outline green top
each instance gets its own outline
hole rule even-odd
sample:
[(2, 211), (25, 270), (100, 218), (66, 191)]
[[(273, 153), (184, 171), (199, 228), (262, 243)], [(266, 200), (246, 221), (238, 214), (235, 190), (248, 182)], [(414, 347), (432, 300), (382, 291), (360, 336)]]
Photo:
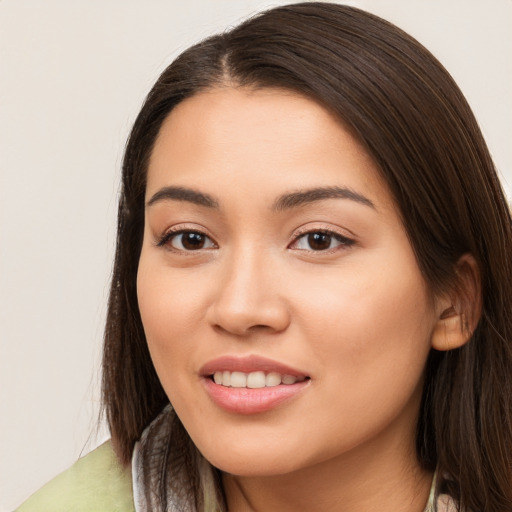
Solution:
[(16, 512), (134, 512), (131, 472), (129, 467), (125, 468), (120, 466), (114, 453), (110, 440), (77, 461), (74, 465), (56, 477), (44, 486), (19, 507)]

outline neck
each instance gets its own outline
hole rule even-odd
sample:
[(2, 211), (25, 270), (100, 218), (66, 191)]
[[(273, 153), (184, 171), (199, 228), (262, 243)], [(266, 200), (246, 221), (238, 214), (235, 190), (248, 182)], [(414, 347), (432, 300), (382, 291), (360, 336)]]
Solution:
[(430, 472), (421, 469), (417, 461), (413, 443), (396, 437), (388, 440), (384, 450), (371, 443), (352, 452), (285, 475), (245, 476), (223, 475), (223, 483), (229, 512), (262, 512), (273, 510), (288, 512), (303, 510), (320, 512), (423, 512), (427, 502), (433, 476)]

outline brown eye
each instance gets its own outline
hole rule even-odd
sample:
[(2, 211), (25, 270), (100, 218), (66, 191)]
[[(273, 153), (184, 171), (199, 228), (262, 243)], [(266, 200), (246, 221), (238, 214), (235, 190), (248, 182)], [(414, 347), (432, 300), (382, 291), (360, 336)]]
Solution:
[(308, 234), (307, 239), (308, 244), (311, 249), (318, 251), (325, 250), (330, 248), (332, 239), (331, 235), (324, 233), (319, 232), (313, 233)]
[(298, 237), (292, 246), (295, 249), (319, 252), (335, 249), (339, 247), (348, 247), (354, 244), (354, 241), (337, 233), (326, 231), (311, 231)]
[(205, 238), (202, 234), (194, 232), (181, 233), (181, 243), (183, 247), (187, 250), (194, 250), (203, 248), (205, 244)]
[(215, 245), (211, 239), (203, 233), (196, 231), (181, 231), (167, 235), (164, 243), (168, 243), (174, 249), (182, 251), (193, 251), (215, 247)]

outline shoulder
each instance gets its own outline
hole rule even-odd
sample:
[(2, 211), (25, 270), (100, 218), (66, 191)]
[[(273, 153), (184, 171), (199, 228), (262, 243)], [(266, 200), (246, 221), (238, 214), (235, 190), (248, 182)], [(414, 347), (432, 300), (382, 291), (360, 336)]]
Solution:
[(115, 455), (110, 442), (106, 442), (79, 460), (72, 466), (45, 485), (18, 508), (16, 512), (94, 512), (102, 510), (112, 512), (134, 512), (131, 476), (130, 468), (124, 468), (120, 466)]

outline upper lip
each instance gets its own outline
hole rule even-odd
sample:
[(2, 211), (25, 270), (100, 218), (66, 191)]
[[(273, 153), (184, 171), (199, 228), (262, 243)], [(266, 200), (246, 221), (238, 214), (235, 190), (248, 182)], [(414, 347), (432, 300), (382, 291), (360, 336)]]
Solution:
[(266, 373), (275, 372), (284, 375), (290, 375), (299, 378), (305, 378), (309, 376), (306, 373), (282, 363), (263, 357), (254, 355), (248, 356), (223, 356), (210, 361), (204, 364), (199, 371), (200, 375), (205, 376), (210, 376), (218, 371), (237, 371), (245, 373), (249, 373), (257, 371), (262, 371)]

